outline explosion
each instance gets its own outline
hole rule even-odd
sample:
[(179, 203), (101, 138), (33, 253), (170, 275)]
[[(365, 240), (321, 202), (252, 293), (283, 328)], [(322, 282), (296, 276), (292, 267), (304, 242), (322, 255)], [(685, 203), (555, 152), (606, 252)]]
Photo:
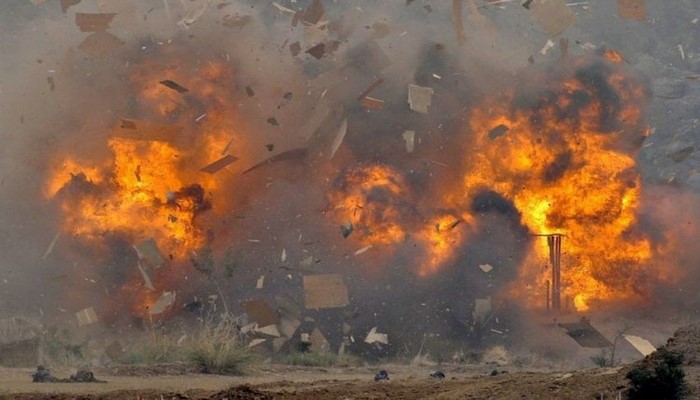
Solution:
[[(213, 197), (221, 204), (227, 202), (223, 192), (231, 183), (231, 176), (214, 175), (237, 158), (229, 153), (243, 151), (244, 145), (237, 131), (240, 124), (232, 113), (234, 109), (232, 85), (227, 84), (232, 78), (231, 72), (221, 63), (210, 62), (193, 75), (172, 66), (155, 65), (152, 61), (135, 66), (130, 78), (138, 106), (132, 119), (123, 118), (112, 130), (107, 142), (112, 158), (90, 166), (77, 155), (65, 154), (57, 156), (56, 167), (50, 171), (45, 194), (48, 198), (57, 201), (63, 213), (62, 231), (87, 244), (102, 241), (105, 235), (118, 234), (134, 245), (152, 239), (157, 246), (176, 265), (185, 265), (192, 252), (207, 245), (210, 240), (205, 229), (197, 224), (197, 216), (212, 208)], [(130, 278), (121, 288), (128, 300), (140, 314), (156, 301), (161, 290), (165, 290), (177, 273), (169, 271), (170, 280), (159, 277), (154, 283), (144, 281), (134, 267)], [(169, 54), (175, 58), (183, 55)], [(139, 265), (141, 272), (146, 266)]]
[[(468, 199), (484, 190), (492, 190), (511, 201), (522, 214), (522, 221), (533, 234), (562, 234), (563, 239), (562, 295), (572, 300), (576, 310), (587, 311), (596, 302), (632, 300), (645, 294), (639, 278), (641, 272), (648, 268), (652, 250), (649, 239), (634, 233), (642, 183), (635, 167), (635, 152), (623, 143), (640, 132), (646, 133), (641, 116), (646, 95), (644, 87), (625, 70), (617, 58), (574, 59), (562, 78), (551, 78), (544, 88), (529, 97), (512, 93), (490, 100), (472, 113), (469, 124), (473, 139), (469, 148), (476, 150), (466, 166), (464, 185)], [(522, 266), (519, 287), (534, 286), (529, 292), (530, 304), (542, 306), (548, 273), (541, 268), (549, 253), (547, 241), (538, 240), (532, 253)]]

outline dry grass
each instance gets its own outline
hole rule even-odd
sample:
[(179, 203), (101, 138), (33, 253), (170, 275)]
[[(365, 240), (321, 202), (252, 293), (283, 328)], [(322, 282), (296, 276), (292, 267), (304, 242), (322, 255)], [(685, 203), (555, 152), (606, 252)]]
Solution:
[(188, 360), (206, 373), (233, 375), (239, 375), (244, 373), (256, 359), (254, 354), (245, 343), (238, 329), (240, 319), (226, 312), (215, 317), (209, 316), (204, 320), (196, 335), (190, 343), (188, 354)]

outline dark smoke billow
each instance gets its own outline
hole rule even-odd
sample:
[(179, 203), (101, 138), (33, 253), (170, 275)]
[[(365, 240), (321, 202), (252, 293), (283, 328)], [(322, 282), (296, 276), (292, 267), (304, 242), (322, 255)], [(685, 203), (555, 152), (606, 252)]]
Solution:
[[(464, 128), (471, 111), (500, 91), (519, 88), (511, 108), (533, 110), (533, 126), (538, 126), (538, 110), (554, 106), (561, 121), (577, 117), (579, 110), (602, 98), (604, 109), (597, 123), (611, 136), (621, 129), (621, 99), (605, 79), (620, 69), (595, 56), (582, 69), (542, 59), (542, 65), (530, 66), (526, 59), (540, 49), (505, 26), (499, 37), (469, 24), (469, 45), (457, 45), (448, 4), (433, 4), (430, 13), (421, 5), (325, 2), (327, 28), (290, 27), (292, 17), (265, 3), (238, 1), (218, 8), (213, 2), (197, 1), (165, 7), (162, 1), (92, 3), (87, 0), (63, 14), (55, 4), (34, 5), (14, 0), (2, 18), (13, 40), (2, 44), (5, 56), (1, 65), (5, 97), (1, 130), (6, 143), (0, 162), (8, 173), (2, 177), (2, 271), (7, 288), (0, 297), (0, 317), (26, 314), (41, 318), (44, 324), (75, 327), (74, 312), (94, 306), (107, 333), (140, 331), (151, 323), (122, 300), (139, 298), (141, 278), (133, 245), (142, 239), (130, 231), (105, 231), (89, 236), (60, 231), (71, 211), (82, 207), (80, 200), (91, 196), (98, 199), (113, 186), (113, 174), (100, 184), (88, 177), (115, 157), (107, 144), (123, 117), (165, 125), (187, 120), (172, 140), (180, 154), (203, 154), (208, 152), (200, 138), (223, 126), (236, 134), (230, 149), (240, 159), (213, 177), (219, 186), (207, 192), (196, 172), (209, 161), (187, 156), (178, 166), (189, 171), (182, 187), (171, 187), (172, 193), (202, 204), (193, 223), (202, 241), (197, 249), (161, 248), (166, 264), (151, 277), (161, 289), (178, 292), (174, 307), (160, 323), (196, 319), (193, 307), (220, 293), (236, 313), (242, 313), (241, 300), (264, 299), (277, 308), (281, 296), (300, 307), (303, 323), (292, 339), (319, 328), (335, 352), (345, 343), (348, 350), (369, 356), (414, 355), (424, 346), (445, 359), (459, 350), (518, 342), (519, 332), (541, 333), (528, 322), (533, 316), (508, 295), (534, 242), (514, 202), (488, 187), (469, 199), (461, 188), (464, 170), (479, 149), (466, 148), (473, 133)], [(327, 194), (344, 184), (349, 168), (382, 164), (394, 170), (404, 192), (396, 199), (380, 188), (369, 191), (365, 200), (374, 220), (385, 218), (388, 206), (401, 208), (396, 221), (405, 233), (394, 244), (376, 245), (358, 256), (373, 228), (360, 223), (346, 240), (340, 231), (343, 220), (334, 220)], [(429, 250), (418, 234), (432, 217), (445, 213), (460, 222), (462, 212), (474, 213), (474, 220), (457, 224), (445, 236), (464, 234), (466, 239), (453, 242), (454, 252), (433, 275), (422, 277), (417, 273)], [(76, 49), (84, 37), (73, 23), (74, 12), (117, 12), (109, 31), (126, 42), (105, 59), (97, 59)], [(341, 273), (349, 290), (350, 304), (342, 309), (304, 310), (303, 275)], [(679, 246), (665, 235), (673, 219), (693, 226), (695, 215), (679, 217), (667, 198), (693, 199), (680, 189), (673, 195), (647, 191), (648, 198), (665, 198), (644, 206), (650, 218), (639, 234), (653, 236), (656, 247)], [(143, 94), (144, 87), (172, 73), (225, 92), (222, 103), (194, 87), (163, 114), (161, 104)], [(54, 199), (46, 199), (43, 186), (67, 153), (81, 160), (87, 170), (76, 170)], [(588, 91), (573, 94), (569, 105), (558, 104), (556, 91), (548, 97), (547, 74), (574, 76)], [(428, 115), (412, 112), (406, 103), (407, 83), (432, 87), (435, 92)], [(555, 182), (576, 165), (571, 154), (563, 149), (545, 171), (544, 181)], [(380, 76), (384, 82), (369, 95), (384, 100), (383, 110), (367, 110), (355, 97)], [(669, 295), (659, 284), (657, 302), (679, 311), (696, 303), (691, 299)], [(641, 145), (643, 126), (623, 132), (619, 145), (634, 154)], [(308, 149), (302, 157), (266, 163), (244, 175), (243, 171), (274, 155), (300, 148)], [(372, 328), (390, 335), (389, 346), (369, 345), (361, 341)], [(697, 258), (690, 251), (664, 253), (665, 262), (689, 265)], [(488, 298), (495, 311), (485, 319), (475, 313), (475, 304)], [(336, 154), (331, 156), (332, 143), (344, 118), (348, 129)], [(408, 154), (401, 134), (408, 129), (416, 132), (416, 150)], [(214, 63), (225, 71), (216, 78), (196, 80)], [(329, 52), (319, 59), (304, 52), (321, 41)], [(214, 113), (227, 114), (226, 124), (203, 128)], [(163, 202), (153, 207), (181, 207), (164, 192), (155, 194)], [(291, 57), (290, 45), (299, 40), (302, 53)], [(500, 11), (486, 9), (483, 14), (499, 22)], [(280, 3), (300, 10), (312, 2)], [(455, 193), (450, 204), (442, 204), (446, 192)], [(495, 269), (489, 275), (477, 267), (487, 264)], [(544, 145), (559, 145), (553, 134)], [(61, 232), (51, 252), (46, 247)], [(264, 286), (257, 290), (257, 280), (264, 275)], [(160, 165), (141, 165), (142, 169), (159, 169)], [(52, 76), (53, 89), (46, 84), (46, 75)], [(212, 268), (196, 268), (205, 260)], [(480, 43), (498, 43), (486, 50)], [(308, 125), (320, 113), (318, 125)], [(380, 23), (392, 28), (384, 34)], [(525, 11), (512, 9), (514, 17)], [(688, 268), (686, 277), (697, 275)]]

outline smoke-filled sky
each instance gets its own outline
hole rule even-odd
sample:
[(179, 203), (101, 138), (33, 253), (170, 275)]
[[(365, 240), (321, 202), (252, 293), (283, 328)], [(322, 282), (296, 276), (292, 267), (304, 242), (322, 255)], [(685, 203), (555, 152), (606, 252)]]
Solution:
[[(692, 317), (699, 299), (689, 294), (700, 276), (691, 244), (697, 233), (697, 142), (700, 59), (700, 6), (689, 0), (672, 5), (649, 4), (641, 21), (625, 17), (613, 2), (580, 2), (551, 9), (537, 1), (529, 10), (517, 1), (343, 1), (84, 0), (77, 2), (11, 0), (0, 6), (0, 252), (0, 316), (29, 315), (49, 324), (73, 321), (75, 312), (93, 305), (104, 324), (118, 330), (166, 291), (178, 292), (174, 310), (216, 291), (237, 307), (241, 300), (263, 299), (279, 307), (279, 295), (303, 301), (303, 275), (340, 273), (349, 290), (350, 304), (341, 310), (307, 311), (329, 338), (342, 337), (343, 322), (360, 338), (373, 326), (416, 348), (427, 333), (488, 343), (497, 340), (480, 330), (517, 330), (524, 318), (513, 303), (527, 304), (526, 313), (538, 313), (544, 300), (542, 244), (530, 234), (564, 230), (564, 278), (570, 309), (596, 314), (633, 306), (642, 318), (657, 318), (650, 310), (672, 310), (673, 324)], [(167, 264), (153, 272), (153, 290), (145, 290), (134, 245), (154, 237)], [(409, 84), (433, 89), (427, 114), (408, 107)], [(476, 300), (490, 298), (496, 311), (485, 322), (474, 313)], [(226, 155), (236, 160), (212, 175), (200, 169)], [(112, 20), (79, 24), (83, 14), (114, 14)], [(214, 255), (213, 271), (199, 269), (208, 251)]]

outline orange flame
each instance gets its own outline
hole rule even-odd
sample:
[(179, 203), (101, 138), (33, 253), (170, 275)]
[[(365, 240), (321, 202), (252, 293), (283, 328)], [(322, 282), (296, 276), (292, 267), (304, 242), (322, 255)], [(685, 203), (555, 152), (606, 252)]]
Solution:
[[(566, 235), (563, 242), (562, 286), (564, 295), (572, 299), (577, 310), (586, 311), (594, 302), (627, 300), (640, 296), (636, 278), (652, 255), (649, 239), (633, 235), (639, 203), (641, 184), (635, 165), (634, 155), (620, 149), (619, 135), (640, 129), (644, 88), (615, 67), (600, 60), (587, 64), (579, 59), (574, 78), (552, 82), (542, 96), (537, 98), (533, 107), (512, 106), (516, 102), (513, 94), (489, 102), (471, 114), (470, 129), (475, 138), (470, 147), (478, 149), (467, 166), (464, 184), (469, 197), (486, 188), (495, 191), (511, 201), (522, 214), (522, 222), (534, 233), (560, 233)], [(521, 272), (524, 280), (535, 284), (536, 290), (531, 297), (531, 302), (542, 303), (545, 281), (548, 275), (540, 269), (549, 254), (545, 240), (535, 242), (535, 251), (526, 260)]]

